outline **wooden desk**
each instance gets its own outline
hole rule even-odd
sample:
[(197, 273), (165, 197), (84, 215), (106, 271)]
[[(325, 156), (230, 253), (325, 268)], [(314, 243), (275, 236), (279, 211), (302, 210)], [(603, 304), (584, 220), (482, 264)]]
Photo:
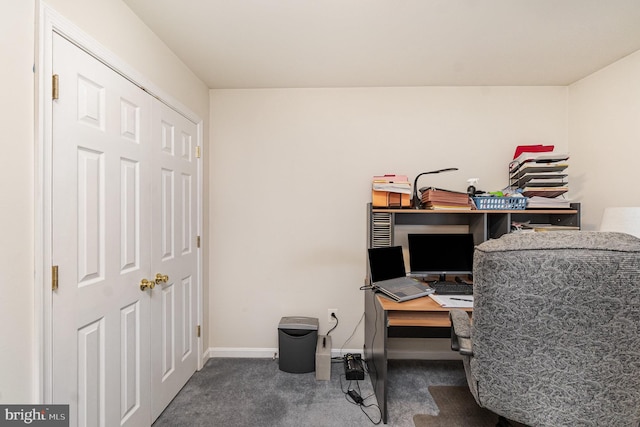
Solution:
[[(397, 303), (368, 289), (365, 293), (365, 339), (364, 350), (370, 377), (382, 416), (383, 423), (387, 424), (387, 359), (388, 327), (450, 327), (449, 314), (449, 308), (442, 307), (430, 298), (425, 297), (401, 303)], [(472, 308), (463, 308), (468, 312), (472, 312)]]

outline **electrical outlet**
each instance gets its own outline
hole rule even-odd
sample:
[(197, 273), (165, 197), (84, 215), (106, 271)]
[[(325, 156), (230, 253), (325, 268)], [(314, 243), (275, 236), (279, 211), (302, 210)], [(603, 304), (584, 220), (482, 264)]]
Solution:
[[(331, 323), (336, 323), (337, 321), (338, 309), (328, 309), (328, 322)], [(332, 315), (333, 314), (336, 316), (335, 319)]]

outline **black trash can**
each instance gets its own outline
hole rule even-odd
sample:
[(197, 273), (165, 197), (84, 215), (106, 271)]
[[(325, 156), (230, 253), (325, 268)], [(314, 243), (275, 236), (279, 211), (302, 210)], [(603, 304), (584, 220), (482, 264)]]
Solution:
[(280, 322), (278, 328), (279, 354), (279, 369), (285, 372), (294, 373), (306, 373), (315, 371), (315, 354), (319, 322), (317, 318), (305, 317), (283, 317)]

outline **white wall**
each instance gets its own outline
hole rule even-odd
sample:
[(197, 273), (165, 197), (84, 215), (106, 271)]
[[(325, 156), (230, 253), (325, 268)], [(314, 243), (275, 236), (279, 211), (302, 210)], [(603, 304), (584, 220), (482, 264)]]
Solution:
[(33, 367), (31, 361), (33, 355), (34, 303), (33, 281), (34, 251), (33, 209), (34, 193), (34, 137), (33, 120), (34, 102), (33, 85), (34, 3), (29, 1), (3, 2), (3, 12), (0, 16), (0, 55), (3, 65), (0, 69), (0, 81), (4, 82), (3, 95), (0, 99), (0, 128), (3, 134), (0, 161), (0, 180), (2, 184), (2, 196), (0, 200), (0, 233), (2, 240), (0, 247), (0, 340), (2, 347), (0, 354), (0, 403), (29, 402), (32, 398)]
[[(396, 172), (414, 177), (420, 172), (447, 167), (458, 167), (460, 171), (422, 177), (419, 184), (465, 191), (468, 177), (480, 177), (479, 189), (498, 190), (507, 185), (507, 165), (517, 145), (539, 143), (554, 144), (561, 150), (567, 150), (567, 87), (426, 87), (418, 88), (211, 90), (211, 178), (209, 190), (211, 205), (211, 249), (210, 344), (214, 350), (251, 348), (255, 350), (277, 347), (277, 326), (281, 316), (302, 315), (320, 318), (320, 334), (328, 331), (327, 308), (339, 309), (340, 326), (333, 332), (333, 348), (340, 348), (353, 331), (363, 312), (363, 294), (359, 289), (365, 277), (366, 203), (370, 201), (371, 176)], [(362, 326), (346, 348), (363, 348)]]
[[(38, 401), (36, 361), (38, 359), (34, 320), (36, 310), (34, 296), (34, 232), (35, 192), (34, 181), (35, 167), (34, 132), (35, 114), (33, 65), (36, 57), (35, 44), (37, 0), (3, 2), (2, 26), (0, 79), (5, 87), (0, 103), (0, 117), (3, 133), (0, 178), (3, 182), (0, 215), (0, 224), (3, 241), (0, 250), (0, 336), (2, 347), (0, 354), (0, 403), (28, 403)], [(74, 23), (137, 71), (204, 120), (204, 144), (208, 142), (209, 91), (145, 25), (119, 0), (94, 0), (90, 2), (80, 2), (73, 0), (52, 0), (47, 3), (67, 19)]]
[(584, 229), (598, 229), (604, 208), (611, 206), (640, 206), (640, 50), (574, 84), (569, 87), (569, 135), (571, 156), (570, 176), (571, 197), (582, 203), (582, 224)]

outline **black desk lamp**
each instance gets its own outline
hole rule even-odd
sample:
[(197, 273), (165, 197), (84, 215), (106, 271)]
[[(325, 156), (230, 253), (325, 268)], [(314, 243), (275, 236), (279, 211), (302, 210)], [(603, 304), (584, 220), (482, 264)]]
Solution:
[(447, 168), (443, 169), (426, 172), (424, 172), (417, 175), (415, 179), (413, 184), (414, 190), (413, 198), (414, 206), (415, 209), (419, 209), (421, 204), (421, 202), (418, 196), (417, 187), (418, 178), (422, 176), (422, 175), (431, 174), (435, 174), (443, 172), (451, 171), (455, 171), (459, 169), (457, 168)]

